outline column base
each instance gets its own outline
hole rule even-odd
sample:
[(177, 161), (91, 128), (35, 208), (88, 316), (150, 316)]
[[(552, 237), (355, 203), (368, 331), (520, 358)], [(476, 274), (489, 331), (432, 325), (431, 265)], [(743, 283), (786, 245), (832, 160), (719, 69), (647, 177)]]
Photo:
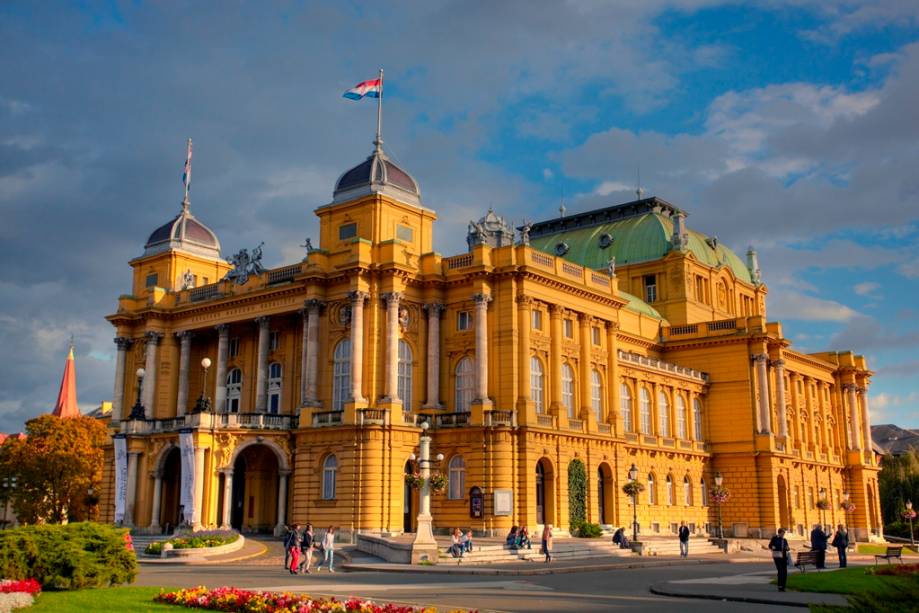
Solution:
[(411, 558), (411, 564), (431, 563), (436, 564), (439, 557), (439, 553), (438, 546), (432, 532), (432, 516), (419, 514), (417, 518), (417, 525), (415, 538), (412, 543)]

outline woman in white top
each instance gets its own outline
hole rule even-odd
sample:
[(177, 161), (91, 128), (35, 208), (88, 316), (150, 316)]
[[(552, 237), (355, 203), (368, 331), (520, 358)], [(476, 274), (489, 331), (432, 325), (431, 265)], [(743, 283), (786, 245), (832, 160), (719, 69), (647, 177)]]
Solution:
[(334, 553), (334, 535), (337, 528), (333, 526), (330, 526), (323, 538), (322, 545), (324, 552), (324, 561), (317, 566), (317, 572), (321, 570), (323, 563), (327, 564), (329, 572), (334, 573), (333, 565)]

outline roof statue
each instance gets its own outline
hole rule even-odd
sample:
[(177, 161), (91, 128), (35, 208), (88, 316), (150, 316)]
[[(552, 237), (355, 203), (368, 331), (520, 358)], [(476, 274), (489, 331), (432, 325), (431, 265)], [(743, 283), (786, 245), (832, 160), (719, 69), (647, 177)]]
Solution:
[(74, 359), (73, 345), (71, 344), (65, 366), (58, 397), (55, 408), (51, 414), (63, 418), (73, 418), (81, 416), (77, 403), (76, 381)]
[(264, 272), (264, 268), (261, 263), (262, 257), (262, 247), (265, 243), (261, 242), (250, 254), (246, 248), (242, 248), (239, 252), (228, 258), (227, 258), (234, 267), (225, 275), (224, 280), (232, 280), (240, 285), (244, 285), (248, 281), (250, 276), (260, 274)]
[(470, 221), (468, 228), (467, 241), (470, 250), (476, 245), (487, 245), (491, 247), (500, 247), (512, 245), (514, 240), (514, 231), (504, 218), (497, 215), (491, 207), (485, 215), (477, 221)]

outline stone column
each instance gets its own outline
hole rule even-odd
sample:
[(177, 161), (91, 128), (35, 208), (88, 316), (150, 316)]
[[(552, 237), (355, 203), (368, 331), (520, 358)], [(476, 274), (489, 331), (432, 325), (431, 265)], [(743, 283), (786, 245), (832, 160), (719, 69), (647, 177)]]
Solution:
[(157, 470), (153, 472), (154, 482), (154, 487), (151, 514), (151, 520), (149, 528), (154, 531), (159, 531), (160, 527), (160, 509), (162, 489), (162, 471)]
[(363, 328), (363, 312), (364, 302), (368, 296), (367, 292), (359, 291), (351, 291), (349, 295), (351, 302), (351, 316), (350, 320), (351, 330), (351, 401), (357, 403), (367, 402), (362, 393), (363, 355), (363, 343), (364, 339)]
[(200, 528), (203, 524), (203, 511), (202, 507), (203, 503), (204, 482), (205, 474), (205, 448), (201, 447), (195, 447), (195, 455), (194, 510), (192, 520), (194, 529)]
[(805, 425), (806, 431), (806, 440), (810, 442), (811, 448), (815, 453), (819, 446), (819, 441), (814, 431), (813, 425), (816, 421), (816, 409), (811, 388), (813, 379), (805, 376), (803, 379), (803, 385), (805, 401), (804, 403), (808, 417)]
[[(592, 343), (591, 332), (591, 318), (587, 315), (582, 313), (578, 315), (579, 322), (580, 350), (579, 354), (580, 408), (580, 419), (586, 419), (592, 412), (591, 382), (592, 376), (590, 363), (591, 347)], [(601, 416), (597, 414), (596, 419), (597, 423), (601, 421)]]
[(145, 343), (146, 357), (144, 383), (143, 390), (143, 403), (145, 410), (145, 419), (152, 419), (154, 415), (154, 406), (156, 394), (157, 380), (157, 348), (163, 336), (162, 334), (152, 331), (148, 331), (145, 335)]
[(445, 305), (435, 302), (423, 305), (428, 315), (427, 358), (427, 396), (424, 408), (443, 408), (440, 398), (440, 320), (441, 314), (445, 309)]
[(531, 398), (531, 377), (530, 332), (532, 325), (531, 298), (524, 295), (518, 295), (516, 299), (518, 308), (519, 362), (518, 367), (518, 403), (524, 406), (527, 401), (542, 401), (542, 412), (545, 412), (545, 398), (539, 399)]
[(488, 303), (492, 300), (491, 296), (483, 293), (479, 293), (472, 296), (476, 306), (475, 324), (476, 328), (475, 335), (476, 367), (476, 397), (473, 402), (488, 403), (488, 331), (487, 327)]
[(785, 363), (783, 359), (777, 359), (773, 361), (775, 381), (778, 427), (778, 436), (787, 440), (788, 433), (787, 428), (786, 406), (784, 376), (785, 375), (784, 366)]
[(858, 390), (862, 403), (861, 404), (861, 410), (863, 417), (863, 427), (862, 431), (863, 437), (863, 445), (865, 449), (870, 451), (872, 449), (871, 440), (871, 424), (868, 398), (867, 393), (867, 387), (860, 387)]
[[(614, 435), (622, 436), (624, 431), (624, 425), (621, 414), (620, 380), (619, 375), (618, 341), (617, 336), (618, 324), (614, 322), (606, 322), (608, 375), (608, 384), (609, 388), (607, 396), (610, 400), (607, 407), (607, 422), (615, 425)], [(634, 425), (634, 415), (631, 421)]]
[(859, 410), (857, 394), (858, 387), (853, 384), (847, 384), (843, 387), (847, 393), (849, 408), (850, 432), (849, 439), (852, 450), (862, 450), (859, 422)]
[(134, 527), (134, 514), (137, 488), (138, 464), (138, 452), (127, 452), (128, 465), (126, 489), (125, 516), (123, 522), (125, 526)]
[(224, 489), (222, 495), (223, 495), (222, 516), (220, 522), (220, 529), (230, 529), (232, 499), (233, 477), (233, 469), (227, 469), (223, 471), (224, 475)]
[(265, 412), (267, 407), (267, 389), (268, 367), (268, 360), (270, 329), (270, 318), (265, 316), (254, 319), (258, 327), (258, 342), (257, 365), (256, 389), (255, 412)]
[(395, 403), (400, 402), (398, 391), (398, 353), (399, 331), (399, 306), (402, 294), (398, 292), (389, 292), (381, 296), (386, 305), (386, 319), (385, 330), (386, 338), (385, 349), (386, 353), (385, 364), (384, 391), (384, 401)]
[(125, 393), (125, 377), (126, 357), (127, 349), (132, 345), (132, 341), (125, 337), (116, 337), (114, 340), (117, 348), (116, 353), (116, 366), (113, 397), (112, 404), (112, 413), (111, 422), (114, 424), (125, 418), (123, 412)]
[(757, 377), (759, 388), (759, 409), (757, 419), (757, 433), (764, 434), (771, 434), (769, 403), (770, 405), (767, 369), (768, 356), (765, 354), (757, 354), (753, 356), (756, 365)]
[(188, 384), (189, 368), (192, 332), (188, 331), (176, 333), (180, 340), (179, 378), (178, 383), (176, 412), (176, 416), (181, 416), (185, 414), (188, 404)]
[(306, 381), (304, 405), (318, 406), (318, 371), (319, 349), (319, 323), (320, 311), (324, 303), (316, 298), (306, 301), (308, 320), (305, 337), (305, 347), (306, 355), (304, 368), (305, 368), (304, 376)]
[(551, 391), (549, 408), (551, 413), (559, 415), (563, 414), (562, 405), (561, 369), (562, 359), (561, 351), (562, 331), (562, 308), (555, 304), (549, 304), (550, 322), (550, 353), (547, 386)]
[(276, 535), (282, 534), (286, 523), (287, 497), (287, 488), (288, 477), (291, 471), (289, 470), (281, 470), (279, 473), (279, 483), (277, 509), (277, 516), (278, 520), (274, 530)]
[(218, 339), (217, 360), (215, 374), (215, 397), (214, 412), (224, 412), (226, 408), (226, 400), (227, 392), (226, 383), (229, 342), (229, 324), (221, 324), (216, 327), (218, 334)]

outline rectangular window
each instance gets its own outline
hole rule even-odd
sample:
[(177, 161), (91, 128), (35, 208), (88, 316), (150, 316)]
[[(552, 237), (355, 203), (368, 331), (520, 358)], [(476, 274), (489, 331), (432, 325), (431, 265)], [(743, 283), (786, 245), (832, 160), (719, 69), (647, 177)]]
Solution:
[(269, 338), (269, 350), (273, 352), (278, 350), (279, 346), (279, 341), (280, 339), (278, 331), (271, 331)]
[(564, 334), (565, 338), (573, 338), (573, 324), (572, 320), (568, 319), (563, 319), (563, 326)]
[(807, 495), (808, 493), (808, 508), (814, 509), (815, 507), (814, 490), (812, 486), (808, 486)]
[(652, 304), (657, 298), (656, 275), (647, 275), (643, 277), (644, 283), (644, 293), (645, 301)]
[(339, 240), (345, 240), (350, 239), (356, 237), (357, 233), (357, 223), (349, 223), (339, 226)]
[(471, 329), (471, 313), (468, 311), (461, 311), (457, 313), (457, 330), (462, 331)]
[(413, 228), (401, 224), (397, 224), (396, 229), (396, 237), (400, 240), (407, 242), (413, 242)]
[(229, 340), (228, 349), (229, 357), (237, 357), (239, 354), (239, 338), (233, 338)]
[(532, 313), (532, 328), (538, 330), (542, 330), (542, 312), (538, 310), (534, 310), (530, 313)]
[(158, 273), (149, 273), (146, 278), (146, 287), (148, 288), (157, 286), (158, 282)]
[(599, 327), (593, 327), (591, 331), (592, 331), (592, 343), (597, 346), (601, 345), (601, 336)]

